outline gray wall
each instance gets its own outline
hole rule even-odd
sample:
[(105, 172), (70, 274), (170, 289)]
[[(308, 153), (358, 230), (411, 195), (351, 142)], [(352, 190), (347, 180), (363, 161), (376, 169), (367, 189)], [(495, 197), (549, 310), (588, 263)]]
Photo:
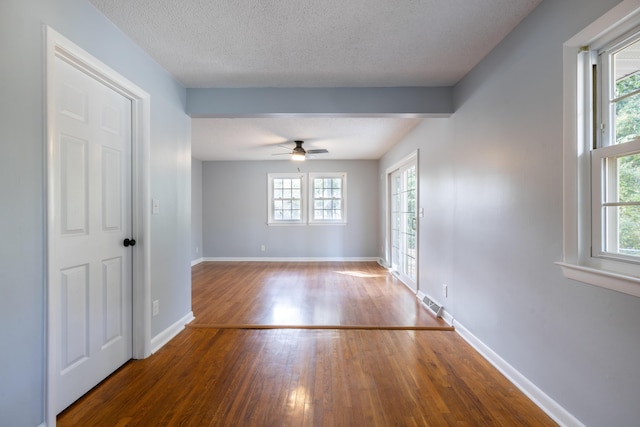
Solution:
[[(203, 240), (205, 257), (240, 258), (268, 257), (281, 258), (354, 258), (378, 256), (378, 162), (370, 160), (346, 161), (334, 161), (312, 160), (301, 164), (288, 161), (203, 162)], [(267, 173), (296, 172), (298, 167), (301, 172), (347, 172), (348, 225), (285, 226), (267, 226)], [(260, 251), (263, 244), (267, 247), (265, 252)]]
[[(381, 160), (381, 170), (419, 145), (421, 149), (421, 204), (442, 203), (421, 220), (420, 265), (420, 290), (439, 298), (454, 318), (583, 423), (590, 426), (634, 426), (640, 418), (640, 370), (638, 366), (640, 350), (640, 299), (566, 279), (554, 262), (562, 259), (563, 231), (562, 226), (563, 178), (562, 43), (618, 2), (565, 0), (545, 1), (455, 88), (456, 113), (443, 124), (429, 119)], [(441, 283), (449, 284), (449, 299), (441, 298)]]
[(190, 312), (190, 124), (185, 112), (186, 91), (141, 50), (84, 0), (3, 0), (0, 4), (0, 50), (3, 54), (0, 76), (0, 139), (3, 148), (0, 157), (0, 195), (2, 202), (0, 229), (0, 329), (0, 424), (15, 427), (40, 425), (44, 420), (45, 360), (45, 174), (44, 61), (43, 24), (47, 24), (151, 94), (151, 150), (150, 157), (151, 197), (161, 199), (161, 215), (151, 216), (151, 267), (152, 299), (161, 299), (161, 314), (152, 319), (152, 337)]
[(191, 204), (192, 208), (191, 215), (191, 260), (195, 261), (203, 257), (203, 230), (202, 179), (202, 161), (192, 158), (191, 169)]

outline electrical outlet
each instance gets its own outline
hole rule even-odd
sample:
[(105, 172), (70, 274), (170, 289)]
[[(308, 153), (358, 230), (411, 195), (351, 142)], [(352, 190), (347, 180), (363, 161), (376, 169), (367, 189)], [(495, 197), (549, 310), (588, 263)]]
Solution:
[(264, 252), (266, 251), (266, 247), (263, 243), (263, 245), (261, 245), (261, 251)]
[(157, 316), (159, 313), (159, 300), (154, 300), (152, 304), (152, 314), (153, 316)]
[(195, 250), (196, 254), (199, 254), (199, 247), (196, 247)]
[(448, 297), (448, 286), (447, 284), (443, 284), (442, 287), (443, 296), (446, 298)]

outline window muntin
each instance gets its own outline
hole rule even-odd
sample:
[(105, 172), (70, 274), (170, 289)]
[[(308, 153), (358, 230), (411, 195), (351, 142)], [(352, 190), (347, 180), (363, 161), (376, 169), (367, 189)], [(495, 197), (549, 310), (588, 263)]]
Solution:
[(273, 182), (273, 214), (274, 220), (293, 220), (300, 221), (302, 218), (302, 178), (296, 177), (294, 178), (275, 178)]
[(310, 199), (311, 208), (310, 206), (311, 213), (309, 223), (346, 223), (346, 173), (309, 173), (311, 201)]

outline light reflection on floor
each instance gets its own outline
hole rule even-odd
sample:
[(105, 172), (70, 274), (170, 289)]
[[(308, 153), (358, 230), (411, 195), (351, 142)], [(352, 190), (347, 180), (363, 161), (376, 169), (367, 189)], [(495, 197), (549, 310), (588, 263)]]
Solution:
[(302, 313), (299, 307), (293, 306), (290, 302), (286, 301), (278, 302), (273, 306), (272, 315), (272, 319), (273, 324), (303, 324), (303, 318)]
[(386, 275), (384, 274), (377, 274), (367, 273), (360, 271), (335, 271), (335, 273), (352, 276), (354, 277), (367, 278), (378, 277), (382, 277)]

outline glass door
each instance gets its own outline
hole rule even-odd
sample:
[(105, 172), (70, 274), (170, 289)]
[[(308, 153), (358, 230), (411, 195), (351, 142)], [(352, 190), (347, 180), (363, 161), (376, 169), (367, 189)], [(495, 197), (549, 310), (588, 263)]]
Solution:
[(389, 174), (390, 185), (390, 216), (391, 266), (393, 270), (407, 286), (417, 292), (417, 170), (415, 158)]

